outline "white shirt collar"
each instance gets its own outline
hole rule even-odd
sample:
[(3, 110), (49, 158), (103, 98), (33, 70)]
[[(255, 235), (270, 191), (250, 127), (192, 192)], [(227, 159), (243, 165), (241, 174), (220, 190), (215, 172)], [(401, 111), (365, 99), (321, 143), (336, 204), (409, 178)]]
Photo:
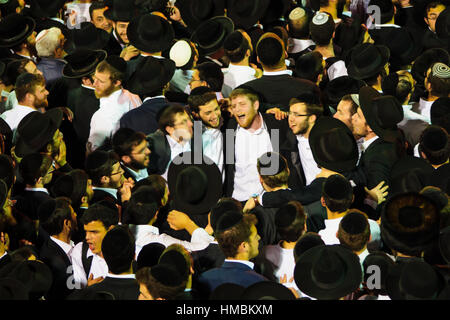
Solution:
[(248, 266), (252, 269), (254, 268), (254, 263), (250, 262), (251, 261), (241, 260), (235, 260), (225, 259), (225, 262), (240, 263), (244, 264)]
[(70, 244), (67, 243), (56, 238), (52, 236), (50, 236), (50, 239), (54, 241), (66, 254), (66, 255), (70, 256), (69, 255), (74, 246), (74, 244), (72, 240), (71, 239)]
[(285, 70), (273, 72), (267, 71), (263, 71), (263, 75), (269, 76), (284, 75), (291, 75), (291, 77), (293, 73), (292, 70), (289, 70), (287, 69)]
[(188, 143), (190, 142), (186, 142), (182, 144), (178, 142), (169, 135), (166, 135), (168, 140), (169, 145), (171, 149), (175, 148), (177, 146), (183, 146), (187, 143)]
[(93, 190), (101, 190), (106, 192), (110, 194), (116, 199), (117, 199), (117, 191), (119, 190), (111, 188), (94, 187), (93, 186)]
[(154, 99), (161, 98), (165, 99), (165, 96), (163, 95), (158, 95), (160, 96), (148, 97), (143, 100), (143, 102), (144, 102), (148, 100)]
[(315, 45), (314, 41), (313, 41), (309, 39), (300, 39), (290, 38), (289, 41), (289, 45), (288, 52), (291, 53), (297, 53), (306, 50), (308, 47), (313, 46)]
[(39, 192), (43, 192), (49, 194), (48, 190), (45, 188), (25, 188), (26, 191)]
[(237, 130), (245, 130), (252, 134), (260, 134), (263, 130), (267, 130), (267, 128), (264, 119), (260, 113), (257, 114), (261, 117), (262, 123), (261, 127), (256, 130), (253, 132), (251, 132), (247, 129), (240, 127), (239, 123), (238, 125), (237, 123)]
[(363, 149), (364, 151), (367, 150), (367, 149), (375, 140), (379, 138), (380, 137), (376, 136), (368, 140), (364, 140), (363, 144), (362, 142)]
[[(243, 72), (247, 73), (249, 72), (253, 74), (257, 71), (256, 70), (249, 66), (235, 65), (230, 63), (228, 67), (228, 72), (232, 71), (232, 72), (236, 73)], [(225, 68), (224, 70), (226, 70)]]
[(81, 87), (83, 87), (87, 89), (95, 90), (95, 88), (93, 87), (87, 86), (83, 84), (81, 84)]
[(111, 278), (126, 279), (135, 279), (135, 274), (131, 274), (119, 275), (113, 274), (109, 272), (108, 271), (108, 275), (107, 276)]

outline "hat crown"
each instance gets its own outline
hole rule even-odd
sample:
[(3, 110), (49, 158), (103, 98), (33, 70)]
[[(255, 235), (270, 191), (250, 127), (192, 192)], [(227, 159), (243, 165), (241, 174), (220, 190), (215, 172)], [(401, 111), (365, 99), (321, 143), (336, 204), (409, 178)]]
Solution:
[(191, 166), (186, 168), (180, 172), (177, 181), (177, 196), (184, 198), (187, 202), (195, 204), (201, 201), (206, 193), (207, 192), (208, 178), (204, 172), (196, 166)]
[(224, 31), (222, 24), (219, 23), (215, 21), (207, 21), (200, 27), (200, 31), (198, 33), (198, 40), (200, 45), (203, 46), (207, 46), (223, 35)]
[(345, 276), (346, 271), (345, 268), (345, 264), (342, 260), (340, 256), (331, 250), (326, 247), (324, 247), (319, 254), (314, 262), (311, 270), (311, 274), (312, 278), (320, 288), (326, 289), (330, 289), (338, 286)]
[(414, 206), (406, 206), (399, 209), (399, 222), (405, 227), (412, 229), (419, 227), (423, 224), (424, 220), (424, 215), (423, 211), (420, 207)]
[(214, 8), (213, 2), (210, 0), (197, 0), (195, 1), (191, 1), (191, 10), (196, 17), (200, 20), (204, 20), (208, 18), (212, 15)]
[(360, 51), (359, 50), (355, 50), (353, 56), (352, 55), (352, 60), (357, 67), (363, 67), (370, 63), (371, 62), (377, 62), (379, 61), (381, 57), (379, 52), (378, 51), (375, 46), (371, 45), (370, 45)]
[(439, 280), (437, 275), (431, 266), (424, 262), (414, 261), (406, 264), (402, 271), (399, 282), (400, 291), (411, 298), (428, 299), (436, 298), (439, 290)]
[(162, 22), (162, 18), (159, 17), (155, 15), (147, 14), (142, 17), (138, 26), (138, 31), (141, 37), (148, 41), (154, 40), (154, 39), (159, 37), (160, 35), (164, 33), (164, 28)]
[(380, 127), (384, 129), (388, 129), (397, 128), (397, 124), (403, 120), (403, 111), (401, 106), (397, 99), (392, 96), (381, 96), (373, 99), (372, 103), (372, 107), (374, 111), (374, 114)]

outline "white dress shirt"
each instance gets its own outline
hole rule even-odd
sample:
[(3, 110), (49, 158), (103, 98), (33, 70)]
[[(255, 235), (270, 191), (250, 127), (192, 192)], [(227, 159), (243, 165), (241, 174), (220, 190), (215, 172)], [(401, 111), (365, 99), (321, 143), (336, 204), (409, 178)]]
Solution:
[(281, 278), (286, 277), (286, 282), (282, 284), (288, 288), (293, 288), (300, 293), (300, 291), (297, 286), (294, 280), (294, 276), (295, 262), (294, 256), (293, 249), (285, 249), (278, 244), (276, 245), (270, 245), (264, 246), (262, 251), (264, 257), (273, 264), (274, 268), (274, 275), (279, 283)]
[(219, 169), (222, 174), (223, 178), (225, 177), (223, 168), (224, 168), (223, 142), (223, 137), (222, 133), (219, 129), (211, 128), (205, 128), (205, 129), (202, 135), (203, 154), (212, 160), (217, 165)]
[(259, 180), (259, 175), (257, 169), (257, 159), (266, 152), (272, 152), (273, 148), (271, 142), (269, 133), (265, 123), (260, 113), (259, 114), (263, 123), (260, 128), (253, 132), (243, 128), (238, 125), (237, 127), (234, 148), (235, 146), (235, 165), (234, 188), (232, 196), (235, 199), (239, 201), (246, 201), (255, 194), (260, 194), (264, 190)]
[(17, 104), (17, 105), (13, 107), (13, 109), (8, 110), (1, 114), (0, 116), (9, 126), (13, 132), (14, 134), (21, 120), (27, 115), (32, 112), (36, 111), (36, 110), (30, 107)]
[(141, 101), (134, 101), (127, 96), (122, 89), (117, 90), (107, 97), (100, 98), (99, 109), (93, 114), (90, 125), (90, 132), (88, 140), (88, 150), (93, 151), (99, 147), (119, 129), (120, 125), (120, 118), (127, 112), (134, 108), (136, 104), (140, 105)]
[(133, 176), (136, 181), (139, 181), (148, 177), (148, 172), (147, 168), (141, 169), (137, 171), (134, 170), (124, 165), (125, 170), (126, 170)]
[(426, 121), (429, 123), (431, 123), (431, 107), (434, 102), (435, 101), (427, 101), (422, 98), (420, 98), (417, 109), (421, 115), (425, 117)]
[(106, 192), (113, 196), (116, 200), (117, 198), (117, 194), (118, 190), (116, 189), (110, 188), (94, 187), (93, 188), (94, 192), (96, 190), (101, 190)]
[[(87, 286), (87, 282), (89, 275), (86, 275), (84, 269), (82, 261), (82, 246), (83, 242), (80, 242), (73, 248), (72, 253), (72, 261), (74, 281), (76, 288), (83, 288)], [(87, 253), (87, 257), (93, 256), (90, 270), (90, 274), (93, 274), (93, 278), (104, 277), (108, 276), (109, 270), (105, 260), (97, 254), (93, 254), (93, 253), (88, 247)]]
[(297, 135), (298, 146), (299, 154), (306, 181), (306, 185), (309, 185), (312, 181), (316, 179), (316, 177), (321, 171), (314, 159), (309, 143), (309, 140), (302, 135)]
[(166, 135), (171, 151), (171, 160), (170, 160), (164, 173), (162, 176), (167, 181), (168, 170), (173, 159), (177, 157), (180, 153), (191, 151), (191, 149), (190, 142), (187, 142), (180, 144), (169, 135)]
[(256, 79), (256, 70), (249, 66), (244, 66), (234, 65), (230, 63), (229, 67), (221, 70), (224, 74), (224, 81), (222, 89), (222, 93), (224, 97), (228, 97), (233, 89), (234, 89), (240, 85), (249, 81)]
[(173, 237), (166, 234), (160, 234), (158, 228), (154, 226), (148, 225), (130, 225), (130, 230), (135, 237), (136, 241), (136, 257), (138, 257), (139, 253), (144, 246), (150, 243), (160, 243), (167, 247), (173, 244), (180, 244), (189, 251), (198, 251), (204, 249), (215, 239), (207, 233), (203, 228), (198, 228), (193, 232), (191, 237), (191, 241), (184, 241)]
[(56, 238), (52, 236), (50, 236), (50, 239), (56, 243), (66, 254), (71, 262), (72, 260), (71, 254), (74, 247), (74, 243), (71, 239), (69, 244)]

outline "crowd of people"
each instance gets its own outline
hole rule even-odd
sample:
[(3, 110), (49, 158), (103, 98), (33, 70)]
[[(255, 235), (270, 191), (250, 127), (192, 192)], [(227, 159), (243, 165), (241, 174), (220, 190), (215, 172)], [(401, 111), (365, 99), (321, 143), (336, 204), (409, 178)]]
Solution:
[(0, 6), (0, 300), (450, 300), (450, 142), (450, 2), (444, 0), (196, 0), (1, 0)]

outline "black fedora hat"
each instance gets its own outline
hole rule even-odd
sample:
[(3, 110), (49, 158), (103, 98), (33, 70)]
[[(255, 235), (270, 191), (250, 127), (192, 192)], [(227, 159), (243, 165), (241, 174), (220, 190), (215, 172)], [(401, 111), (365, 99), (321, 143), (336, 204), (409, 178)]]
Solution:
[(294, 271), (294, 280), (300, 290), (307, 295), (322, 300), (336, 300), (349, 294), (358, 288), (362, 281), (362, 270), (358, 256), (350, 250), (339, 245), (320, 245), (312, 248), (303, 253), (297, 261)]
[(353, 78), (349, 76), (340, 76), (328, 82), (325, 88), (325, 93), (327, 100), (330, 105), (335, 106), (339, 103), (343, 96), (350, 94), (359, 94), (360, 88), (365, 84), (361, 81)]
[(85, 48), (93, 50), (101, 50), (105, 48), (110, 38), (110, 34), (104, 30), (95, 27), (92, 23), (88, 22), (84, 22), (80, 24), (80, 29), (71, 29), (66, 42), (64, 46), (65, 51), (70, 54), (74, 52), (77, 48)]
[(449, 66), (450, 60), (450, 55), (445, 49), (439, 48), (433, 48), (427, 50), (417, 57), (414, 62), (411, 69), (411, 73), (414, 79), (419, 83), (423, 83), (424, 79), (425, 79), (427, 70), (436, 62), (441, 62)]
[(28, 291), (26, 287), (19, 281), (13, 278), (6, 277), (0, 279), (0, 300), (29, 300)]
[(234, 23), (230, 18), (222, 16), (217, 16), (212, 18), (205, 21), (199, 25), (191, 35), (191, 41), (197, 44), (200, 53), (205, 55), (210, 54), (215, 52), (221, 48), (226, 38), (230, 33), (234, 31)]
[(240, 297), (246, 288), (238, 284), (232, 283), (223, 283), (215, 288), (211, 293), (209, 297), (209, 300), (232, 300), (237, 298), (235, 297)]
[(264, 15), (269, 5), (270, 0), (249, 0), (245, 1), (239, 0), (227, 0), (226, 9), (227, 7), (227, 15), (234, 23), (238, 28), (248, 29), (257, 23)]
[(399, 101), (395, 97), (388, 95), (383, 95), (373, 88), (369, 86), (363, 86), (359, 92), (359, 100), (361, 108), (367, 123), (378, 137), (389, 142), (394, 142), (401, 135), (396, 125), (403, 120), (403, 109)]
[(107, 57), (106, 51), (102, 50), (93, 50), (86, 48), (77, 48), (70, 54), (64, 57), (64, 60), (68, 62), (63, 69), (63, 76), (66, 78), (80, 78), (92, 74), (95, 70), (97, 65)]
[(429, 185), (429, 178), (435, 170), (429, 162), (422, 158), (406, 155), (399, 159), (394, 165), (391, 170), (390, 177), (390, 188), (389, 192), (391, 196), (398, 193), (413, 192), (420, 192), (425, 186)]
[(167, 49), (171, 46), (174, 39), (174, 31), (170, 23), (165, 19), (159, 16), (152, 14), (144, 14), (132, 19), (127, 29), (127, 35), (131, 44), (141, 51), (150, 53), (163, 51)]
[(260, 19), (260, 23), (265, 27), (281, 21), (281, 19), (284, 19), (287, 13), (290, 8), (292, 1), (288, 0), (269, 0), (269, 3), (263, 15)]
[(198, 0), (194, 1), (190, 0), (178, 0), (176, 3), (177, 8), (179, 9), (184, 21), (189, 29), (193, 31), (198, 26), (204, 21), (205, 21), (216, 16), (223, 16), (225, 11), (225, 0)]
[(385, 65), (389, 60), (390, 54), (389, 49), (385, 46), (381, 45), (379, 46), (368, 43), (364, 43), (356, 46), (352, 49), (350, 56), (350, 61), (347, 69), (348, 75), (355, 79), (362, 80), (374, 76), (383, 69)]
[(50, 18), (56, 16), (60, 9), (62, 9), (66, 1), (64, 0), (29, 0), (28, 3), (30, 7), (29, 11), (32, 16), (36, 18)]
[(242, 300), (295, 300), (296, 298), (292, 291), (285, 286), (279, 283), (271, 281), (261, 281), (247, 287), (241, 295), (240, 298)]
[(31, 112), (22, 119), (17, 128), (18, 139), (15, 148), (16, 155), (22, 158), (26, 155), (38, 151), (46, 145), (52, 138), (55, 132), (60, 126), (63, 116), (62, 109), (56, 108), (45, 111), (45, 113), (35, 112)]
[(30, 17), (19, 14), (14, 13), (7, 16), (3, 18), (0, 22), (0, 48), (11, 48), (16, 46), (22, 43), (31, 35), (35, 28), (36, 24), (34, 19)]
[(386, 286), (386, 280), (388, 276), (390, 271), (395, 265), (395, 261), (384, 252), (380, 251), (370, 253), (364, 260), (363, 263), (364, 282), (367, 282), (368, 278), (370, 278), (373, 272), (369, 267), (373, 266), (377, 266), (380, 271), (380, 294), (387, 295)]
[(419, 41), (410, 31), (405, 28), (388, 28), (385, 41), (379, 43), (389, 48), (390, 54), (389, 61), (394, 68), (398, 69), (402, 67), (410, 64), (419, 56), (422, 51), (422, 47)]
[(381, 213), (381, 236), (385, 244), (391, 249), (407, 255), (416, 256), (427, 249), (431, 245), (437, 241), (439, 234), (440, 213), (436, 205), (432, 200), (425, 196), (415, 192), (409, 192), (395, 195), (388, 199)]
[[(182, 153), (175, 158), (170, 165), (168, 171), (168, 185), (171, 195), (173, 195), (173, 209), (182, 211), (188, 214), (207, 214), (220, 198), (222, 193), (222, 175), (216, 164), (210, 159), (203, 155), (206, 160), (199, 164), (195, 164), (194, 154), (191, 151)], [(191, 164), (184, 163), (184, 159), (189, 159)]]
[(436, 35), (441, 39), (448, 40), (448, 39), (450, 35), (450, 10), (448, 7), (443, 11), (441, 12), (436, 20), (435, 27)]
[(135, 72), (131, 76), (127, 84), (127, 88), (132, 92), (139, 95), (144, 96), (161, 89), (170, 81), (175, 71), (175, 64), (172, 60), (155, 58), (150, 56), (139, 62)]
[(341, 172), (350, 171), (355, 168), (358, 160), (358, 148), (353, 135), (349, 128), (340, 120), (326, 116), (318, 118), (311, 131), (309, 137), (309, 142), (312, 154), (317, 164), (322, 167), (337, 172)]
[(106, 0), (105, 3), (108, 8), (104, 12), (104, 16), (108, 19), (114, 21), (129, 22), (140, 13), (139, 11), (139, 7), (135, 5), (135, 0)]
[(344, 16), (342, 18), (342, 22), (336, 25), (335, 34), (333, 38), (333, 43), (340, 47), (343, 51), (342, 55), (344, 56), (350, 49), (357, 45), (363, 43), (365, 30), (362, 26), (359, 18), (349, 19)]
[(439, 297), (446, 285), (444, 277), (436, 270), (432, 266), (425, 262), (417, 260), (406, 262), (396, 263), (394, 267), (390, 269), (386, 281), (386, 287), (389, 297), (393, 300), (434, 300), (439, 299)]

